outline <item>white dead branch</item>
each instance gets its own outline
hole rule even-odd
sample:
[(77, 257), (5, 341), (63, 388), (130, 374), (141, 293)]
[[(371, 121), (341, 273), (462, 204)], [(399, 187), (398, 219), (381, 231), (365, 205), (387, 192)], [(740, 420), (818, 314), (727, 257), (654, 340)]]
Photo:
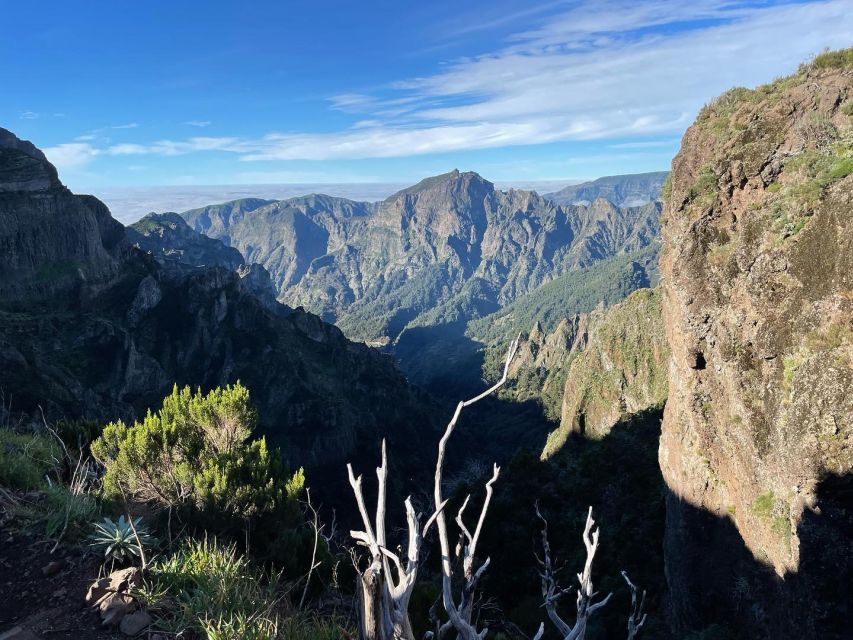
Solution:
[(409, 497), (405, 502), (408, 531), (408, 545), (405, 566), (397, 553), (387, 547), (385, 518), (386, 506), (387, 462), (386, 446), (383, 440), (381, 465), (377, 469), (378, 493), (374, 527), (369, 516), (362, 489), (362, 476), (355, 477), (351, 465), (347, 465), (349, 478), (364, 526), (364, 531), (352, 531), (351, 536), (370, 551), (370, 565), (359, 574), (357, 596), (360, 640), (414, 640), (408, 613), (408, 604), (416, 581), (422, 542), (433, 522), (437, 526), (442, 554), (442, 601), (450, 621), (438, 627), (437, 636), (442, 637), (451, 629), (455, 629), (460, 640), (483, 640), (487, 631), (478, 632), (472, 622), (476, 585), (489, 564), (489, 558), (475, 570), (475, 554), (492, 494), (492, 487), (501, 470), (494, 464), (492, 477), (485, 485), (486, 496), (473, 532), (464, 524), (463, 515), (470, 501), (469, 494), (455, 517), (461, 531), (462, 587), (458, 605), (453, 592), (453, 576), (448, 533), (444, 510), (447, 502), (442, 495), (442, 478), (447, 444), (463, 409), (479, 401), (498, 390), (506, 381), (510, 363), (518, 349), (518, 336), (510, 345), (501, 379), (485, 391), (473, 398), (459, 403), (439, 443), (435, 474), (434, 499), (436, 510), (422, 527)]
[[(586, 553), (586, 559), (583, 571), (577, 575), (579, 585), (576, 602), (576, 619), (574, 625), (570, 625), (561, 618), (557, 611), (556, 604), (560, 597), (571, 591), (571, 587), (567, 588), (559, 588), (556, 578), (557, 570), (554, 565), (548, 540), (548, 523), (536, 505), (536, 513), (543, 522), (542, 536), (543, 558), (539, 560), (542, 568), (540, 572), (544, 605), (549, 618), (555, 626), (564, 640), (584, 640), (589, 618), (599, 609), (607, 604), (613, 594), (608, 594), (603, 600), (592, 602), (597, 594), (594, 590), (591, 577), (592, 566), (599, 542), (599, 528), (593, 528), (595, 524), (592, 515), (592, 507), (589, 508), (583, 536)], [(542, 624), (533, 640), (539, 640), (544, 635), (544, 626)]]

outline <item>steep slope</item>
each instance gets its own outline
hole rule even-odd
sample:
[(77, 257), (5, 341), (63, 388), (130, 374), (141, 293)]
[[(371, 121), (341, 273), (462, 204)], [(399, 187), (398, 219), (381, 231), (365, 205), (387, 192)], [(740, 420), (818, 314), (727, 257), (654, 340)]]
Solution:
[(168, 213), (151, 213), (127, 227), (127, 236), (130, 242), (144, 251), (151, 253), (157, 258), (164, 261), (173, 261), (197, 267), (212, 266), (222, 266), (230, 270), (235, 270), (245, 262), (239, 251), (225, 245), (220, 241), (194, 231), (179, 214)]
[(407, 327), (431, 326), (485, 315), (567, 272), (590, 265), (617, 254), (639, 250), (651, 244), (658, 234), (658, 210), (655, 205), (624, 210), (600, 199), (588, 207), (559, 207), (531, 192), (513, 190), (502, 192), (475, 173), (456, 171), (429, 178), (378, 203), (370, 204), (323, 196), (312, 196), (271, 203), (230, 218), (228, 222), (207, 208), (183, 214), (192, 227), (240, 249), (247, 260), (266, 265), (280, 291), (279, 299), (293, 306), (302, 306), (339, 325), (353, 338), (383, 343), (394, 342)]
[(543, 457), (551, 457), (565, 444), (570, 432), (596, 439), (605, 437), (618, 421), (664, 406), (667, 396), (667, 379), (669, 351), (661, 319), (661, 292), (658, 288), (637, 290), (625, 300), (609, 309), (592, 312), (587, 322), (586, 339), (567, 353), (559, 428), (550, 434), (543, 452)]
[(568, 186), (558, 191), (546, 194), (545, 197), (560, 205), (588, 205), (599, 198), (605, 199), (619, 207), (632, 207), (660, 201), (662, 187), (668, 175), (667, 171), (602, 177), (596, 180)]
[[(672, 494), (668, 502), (666, 549), (673, 624), (678, 630), (724, 620), (747, 637), (848, 637), (851, 602), (853, 425), (853, 231), (853, 50), (820, 56), (794, 75), (753, 90), (734, 89), (708, 105), (688, 130), (673, 164), (671, 191), (664, 215), (662, 269), (665, 327), (673, 355), (660, 450), (660, 466)], [(751, 563), (771, 566), (785, 582), (773, 582), (736, 554), (738, 544), (744, 544)]]
[(0, 300), (7, 306), (18, 304), (31, 306), (48, 302), (78, 300), (85, 292), (94, 290), (114, 277), (129, 247), (126, 242), (122, 225), (112, 219), (106, 207), (94, 198), (74, 195), (60, 183), (56, 171), (41, 152), (28, 142), (19, 140), (9, 131), (0, 128)]
[(533, 291), (518, 298), (494, 313), (472, 321), (468, 324), (467, 335), (479, 342), (491, 344), (497, 341), (507, 341), (520, 332), (526, 331), (535, 323), (539, 323), (545, 332), (550, 332), (566, 317), (579, 313), (588, 313), (600, 305), (609, 306), (622, 300), (636, 289), (654, 286), (658, 278), (657, 270), (658, 242), (654, 242), (645, 248), (636, 252), (621, 254), (599, 262), (590, 267), (569, 272)]
[(218, 240), (204, 235), (192, 229), (182, 217), (175, 213), (151, 213), (126, 228), (127, 237), (133, 245), (150, 254), (167, 268), (174, 269), (198, 268), (220, 266), (230, 271), (235, 271), (243, 280), (244, 287), (272, 309), (281, 312), (290, 309), (284, 305), (277, 305), (276, 299), (277, 293), (267, 270), (257, 263), (247, 264), (240, 252)]
[[(36, 417), (41, 404), (49, 420), (64, 416), (105, 420), (138, 415), (161, 400), (176, 382), (205, 388), (239, 380), (248, 386), (259, 409), (261, 427), (296, 462), (314, 471), (314, 485), (345, 484), (344, 461), (369, 453), (373, 457), (379, 438), (387, 435), (398, 455), (415, 455), (422, 438), (431, 438), (433, 406), (407, 385), (389, 357), (348, 341), (338, 329), (303, 311), (272, 310), (251, 292), (247, 281), (260, 276), (249, 268), (244, 279), (227, 268), (168, 268), (129, 244), (121, 227), (93, 197), (73, 195), (58, 182), (54, 168), (31, 146), (5, 132), (0, 142), (0, 215), (2, 219), (0, 326), (0, 383), (5, 399), (3, 411), (15, 414)], [(74, 271), (54, 273), (58, 261), (74, 262)]]

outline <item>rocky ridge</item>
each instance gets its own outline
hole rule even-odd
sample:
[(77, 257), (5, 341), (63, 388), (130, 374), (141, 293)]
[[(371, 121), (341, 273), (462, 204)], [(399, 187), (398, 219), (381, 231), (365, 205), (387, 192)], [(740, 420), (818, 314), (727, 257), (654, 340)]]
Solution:
[(590, 265), (617, 254), (641, 249), (653, 243), (658, 234), (657, 205), (623, 210), (600, 198), (587, 207), (559, 207), (532, 192), (513, 190), (502, 192), (475, 173), (455, 171), (425, 180), (378, 203), (363, 203), (317, 195), (264, 204), (230, 203), (227, 215), (221, 213), (222, 205), (182, 213), (192, 228), (241, 250), (247, 261), (262, 263), (270, 272), (284, 303), (305, 308), (337, 323), (349, 337), (379, 343), (394, 342), (407, 327), (442, 324), (485, 315), (567, 272)]
[(595, 180), (565, 187), (558, 191), (549, 193), (544, 196), (557, 204), (564, 205), (588, 205), (600, 198), (604, 198), (619, 207), (634, 207), (660, 201), (662, 187), (668, 175), (666, 171), (603, 177)]

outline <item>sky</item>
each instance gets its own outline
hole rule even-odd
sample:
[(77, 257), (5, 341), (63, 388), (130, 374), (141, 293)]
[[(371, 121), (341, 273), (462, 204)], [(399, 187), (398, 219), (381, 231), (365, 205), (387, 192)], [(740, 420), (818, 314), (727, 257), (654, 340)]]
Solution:
[(70, 188), (94, 192), (122, 187), (312, 183), (408, 183), (455, 168), (477, 171), (495, 182), (555, 181), (667, 169), (683, 134), (703, 104), (733, 85), (755, 86), (796, 70), (798, 64), (825, 49), (853, 46), (853, 0), (744, 2), (728, 0), (488, 1), (257, 1), (247, 2), (152, 0), (141, 2), (0, 0), (4, 28), (0, 43), (0, 125), (43, 148)]

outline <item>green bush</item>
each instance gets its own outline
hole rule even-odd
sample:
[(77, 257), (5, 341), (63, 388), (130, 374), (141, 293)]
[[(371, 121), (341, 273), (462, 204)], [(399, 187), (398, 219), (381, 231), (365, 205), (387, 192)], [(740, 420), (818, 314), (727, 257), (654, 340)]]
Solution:
[(99, 439), (92, 443), (92, 454), (106, 467), (102, 485), (108, 497), (125, 496), (158, 503), (167, 507), (189, 508), (218, 515), (224, 514), (244, 520), (275, 509), (286, 498), (296, 498), (304, 480), (300, 470), (286, 483), (278, 451), (269, 449), (264, 438), (248, 441), (257, 418), (249, 402), (249, 391), (238, 383), (205, 394), (175, 387), (156, 414), (149, 411), (143, 421), (128, 425), (120, 421), (108, 424)]
[(0, 486), (21, 490), (43, 489), (47, 487), (46, 476), (58, 474), (62, 466), (62, 453), (57, 442), (49, 434), (33, 433), (19, 433), (7, 428), (0, 428)]

